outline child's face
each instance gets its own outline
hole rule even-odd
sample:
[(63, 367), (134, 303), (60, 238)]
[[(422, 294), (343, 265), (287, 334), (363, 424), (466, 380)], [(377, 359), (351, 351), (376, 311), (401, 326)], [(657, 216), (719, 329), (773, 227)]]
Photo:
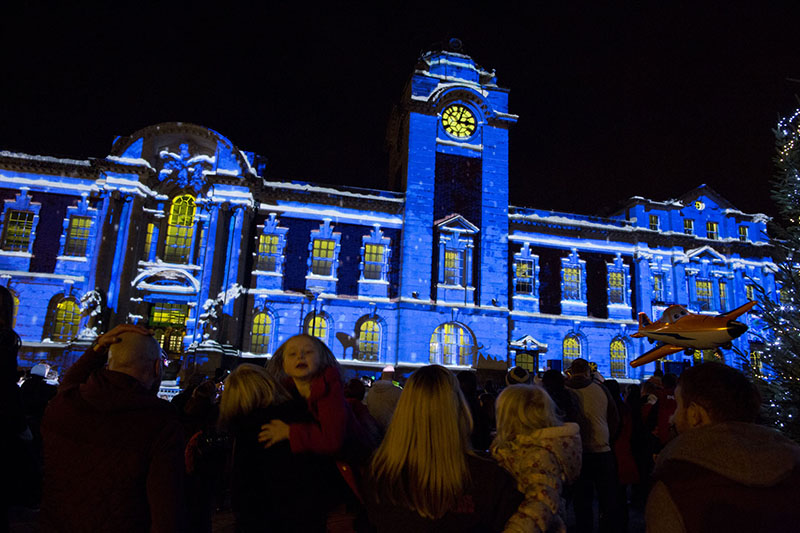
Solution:
[(296, 337), (288, 341), (284, 350), (283, 357), (283, 368), (285, 373), (290, 377), (295, 380), (303, 381), (312, 379), (318, 371), (320, 364), (320, 355), (314, 342), (306, 337)]

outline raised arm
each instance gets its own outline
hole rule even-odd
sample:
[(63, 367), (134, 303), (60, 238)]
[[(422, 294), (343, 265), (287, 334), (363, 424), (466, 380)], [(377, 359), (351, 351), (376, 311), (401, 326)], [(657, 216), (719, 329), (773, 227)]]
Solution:
[(126, 332), (133, 332), (145, 335), (152, 335), (149, 330), (140, 326), (129, 324), (123, 324), (115, 327), (110, 331), (99, 336), (95, 341), (73, 365), (66, 372), (60, 386), (66, 388), (84, 383), (92, 373), (104, 367), (107, 361), (109, 346), (120, 341), (119, 335)]

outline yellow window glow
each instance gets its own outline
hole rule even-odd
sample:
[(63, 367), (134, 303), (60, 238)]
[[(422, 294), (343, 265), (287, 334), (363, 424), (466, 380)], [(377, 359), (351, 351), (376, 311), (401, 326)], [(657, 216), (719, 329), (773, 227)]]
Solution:
[(78, 304), (73, 300), (69, 299), (65, 299), (57, 304), (56, 309), (52, 340), (59, 342), (66, 342), (70, 340), (77, 334), (80, 320), (80, 310)]
[(254, 315), (251, 332), (251, 350), (253, 353), (260, 354), (268, 353), (272, 330), (272, 318), (268, 313), (262, 312)]
[(196, 207), (194, 197), (190, 195), (183, 195), (175, 198), (170, 209), (167, 232), (165, 240), (164, 258), (165, 262), (180, 263), (188, 263), (191, 250)]

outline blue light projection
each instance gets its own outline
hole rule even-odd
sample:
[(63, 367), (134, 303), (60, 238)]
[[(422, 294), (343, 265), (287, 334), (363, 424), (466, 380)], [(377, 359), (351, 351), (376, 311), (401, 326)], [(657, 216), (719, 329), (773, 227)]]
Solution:
[[(116, 139), (110, 155), (100, 160), (70, 160), (0, 151), (0, 194), (4, 202), (0, 223), (0, 281), (19, 301), (15, 327), (23, 339), (22, 365), (46, 362), (63, 372), (99, 332), (124, 321), (149, 325), (173, 360), (172, 371), (210, 373), (243, 360), (264, 361), (282, 341), (310, 326), (323, 329), (334, 353), (348, 370), (375, 373), (388, 363), (407, 370), (437, 360), (456, 369), (499, 371), (518, 363), (532, 371), (561, 367), (579, 354), (597, 364), (600, 373), (621, 379), (645, 377), (655, 371), (654, 363), (633, 370), (626, 364), (649, 347), (634, 337), (640, 310), (656, 317), (672, 302), (696, 312), (715, 314), (744, 304), (755, 280), (776, 294), (765, 215), (743, 213), (705, 185), (665, 203), (634, 196), (616, 215), (606, 218), (509, 206), (509, 132), (518, 119), (508, 108), (508, 91), (498, 86), (496, 77), (463, 54), (437, 51), (422, 55), (393, 124), (392, 168), (399, 192), (265, 180), (260, 156), (239, 150), (227, 137), (205, 127), (186, 123), (162, 123)], [(447, 109), (467, 109), (471, 117), (469, 134), (449, 131), (442, 118)], [(733, 342), (745, 354), (758, 348), (760, 324), (748, 315), (750, 331)], [(66, 299), (80, 303), (80, 313), (65, 314), (57, 305)], [(56, 323), (61, 331), (78, 331), (74, 338), (56, 341)], [(695, 356), (678, 352), (669, 361), (678, 365)], [(729, 352), (727, 363), (740, 364)]]

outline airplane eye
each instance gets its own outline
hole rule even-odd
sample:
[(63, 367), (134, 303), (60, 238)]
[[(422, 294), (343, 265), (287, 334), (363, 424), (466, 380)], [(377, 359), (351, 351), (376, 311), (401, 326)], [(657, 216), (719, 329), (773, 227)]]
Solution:
[(673, 314), (673, 320), (677, 320), (678, 319), (680, 315), (679, 314), (675, 314), (674, 316)]

